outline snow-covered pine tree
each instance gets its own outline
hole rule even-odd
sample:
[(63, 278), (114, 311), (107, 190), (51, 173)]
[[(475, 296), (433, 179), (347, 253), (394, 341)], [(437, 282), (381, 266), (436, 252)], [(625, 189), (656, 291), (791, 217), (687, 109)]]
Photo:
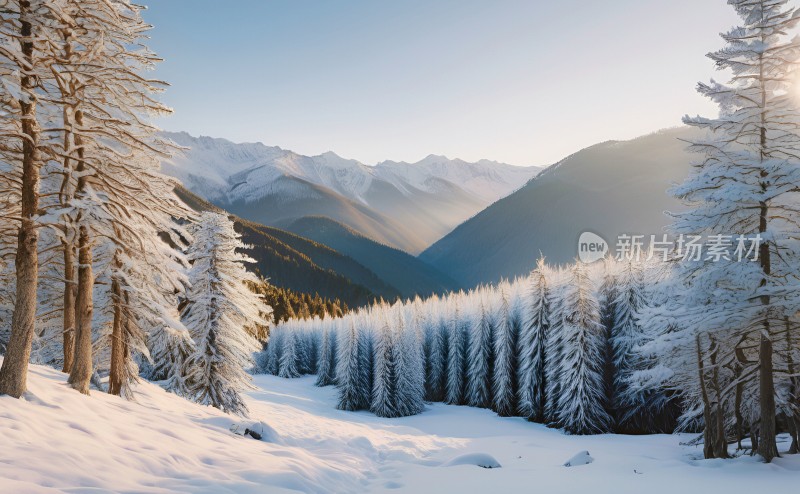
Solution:
[(426, 361), (426, 400), (434, 402), (444, 401), (445, 395), (447, 371), (446, 367), (447, 361), (447, 344), (448, 320), (442, 309), (444, 302), (436, 297), (436, 303), (431, 305), (426, 323), (427, 356)]
[(492, 379), (492, 393), (493, 397), (492, 406), (493, 410), (501, 416), (512, 416), (516, 410), (515, 379), (516, 360), (515, 355), (516, 341), (509, 305), (507, 293), (511, 286), (506, 282), (500, 291), (499, 309), (495, 315), (496, 325), (494, 333), (494, 353)]
[(327, 386), (335, 384), (335, 374), (336, 364), (335, 357), (337, 352), (336, 343), (336, 332), (331, 328), (325, 327), (323, 330), (321, 343), (319, 351), (319, 363), (317, 371), (317, 377), (315, 385), (321, 387)]
[(182, 396), (186, 395), (185, 375), (183, 371), (186, 359), (194, 352), (194, 343), (188, 331), (182, 325), (174, 324), (163, 324), (149, 333), (148, 338), (149, 353), (151, 362), (145, 370), (144, 375), (147, 379), (158, 382), (166, 390)]
[(295, 378), (300, 377), (301, 373), (298, 369), (298, 347), (301, 343), (297, 332), (293, 330), (284, 329), (284, 335), (281, 355), (279, 363), (279, 367), (278, 376), (282, 378)]
[(545, 390), (544, 423), (555, 426), (559, 426), (559, 399), (562, 393), (562, 360), (565, 352), (564, 335), (565, 301), (565, 292), (569, 283), (568, 271), (561, 269), (553, 274), (553, 281), (551, 291), (552, 298), (550, 306), (552, 316), (550, 320), (551, 325), (546, 335), (545, 348), (546, 359), (545, 364)]
[(397, 313), (397, 325), (394, 330), (398, 340), (397, 347), (398, 351), (396, 361), (395, 375), (397, 380), (396, 393), (396, 416), (408, 416), (420, 413), (424, 410), (425, 378), (425, 367), (423, 359), (420, 322), (418, 302), (410, 305), (411, 313), (411, 325), (407, 328), (404, 319), (403, 308), (398, 302)]
[(466, 403), (471, 406), (486, 408), (490, 407), (492, 401), (491, 384), (491, 370), (493, 354), (493, 330), (490, 315), (486, 309), (483, 301), (481, 301), (477, 320), (471, 326), (468, 342), (466, 388)]
[(465, 403), (466, 348), (467, 328), (464, 314), (460, 311), (458, 298), (452, 297), (447, 301), (451, 307), (451, 315), (448, 324), (446, 376), (445, 403), (453, 405), (461, 405)]
[[(614, 364), (614, 347), (612, 339), (616, 316), (616, 304), (618, 296), (618, 277), (619, 264), (615, 258), (609, 256), (604, 258), (602, 263), (593, 264), (589, 272), (590, 276), (594, 276), (597, 281), (598, 287), (597, 299), (599, 303), (604, 337), (603, 362), (604, 360), (603, 377), (604, 401), (606, 405), (606, 410), (612, 420), (612, 424), (616, 425), (618, 421), (614, 395), (615, 390), (616, 372)], [(632, 254), (629, 259), (635, 259), (636, 254)]]
[(564, 290), (563, 309), (563, 351), (560, 362), (561, 384), (561, 393), (558, 399), (558, 420), (567, 433), (574, 434), (604, 433), (608, 431), (610, 419), (605, 410), (603, 383), (604, 347), (605, 341), (599, 306), (593, 284), (583, 263), (579, 261), (571, 268), (571, 277)]
[(195, 344), (195, 351), (187, 360), (184, 370), (187, 378), (188, 395), (198, 403), (215, 406), (227, 412), (246, 414), (246, 406), (239, 393), (250, 385), (251, 379), (245, 369), (251, 367), (253, 354), (260, 346), (246, 327), (255, 324), (268, 324), (262, 317), (264, 302), (246, 286), (246, 282), (256, 283), (256, 277), (245, 270), (244, 263), (253, 261), (236, 250), (245, 247), (229, 219), (220, 213), (204, 212), (193, 231), (194, 237), (189, 256), (192, 266), (189, 276), (190, 286), (187, 296), (189, 302), (182, 316)]
[(548, 364), (546, 345), (550, 328), (550, 296), (546, 274), (546, 266), (543, 258), (540, 258), (535, 269), (531, 273), (527, 282), (530, 286), (529, 300), (530, 304), (527, 320), (523, 324), (520, 336), (518, 365), (519, 373), (519, 387), (518, 396), (520, 413), (530, 420), (540, 422), (544, 421), (545, 395), (546, 386), (545, 369)]
[[(698, 364), (716, 355), (716, 362), (741, 361), (733, 388), (757, 388), (760, 437), (752, 437), (758, 453), (768, 462), (777, 456), (776, 423), (777, 408), (784, 398), (776, 391), (788, 378), (777, 362), (785, 360), (785, 355), (776, 355), (776, 339), (781, 337), (784, 317), (794, 317), (798, 307), (797, 273), (798, 255), (796, 233), (800, 228), (797, 200), (798, 184), (800, 180), (800, 109), (795, 86), (800, 56), (800, 38), (790, 34), (800, 21), (799, 11), (786, 0), (728, 0), (741, 18), (741, 25), (721, 34), (727, 46), (709, 55), (719, 69), (733, 72), (731, 83), (698, 84), (698, 91), (720, 106), (719, 118), (685, 117), (684, 123), (709, 131), (708, 136), (693, 143), (690, 149), (704, 156), (684, 184), (674, 189), (674, 194), (693, 208), (676, 216), (675, 230), (679, 233), (713, 236), (762, 236), (757, 262), (701, 261), (684, 263), (681, 278), (687, 281), (684, 300), (689, 304), (707, 304), (704, 310), (685, 310), (679, 326), (694, 328), (702, 351)], [(710, 301), (702, 293), (714, 293)], [(731, 237), (718, 237), (723, 243)]]
[(370, 411), (380, 417), (397, 417), (400, 412), (398, 405), (398, 376), (397, 371), (399, 358), (397, 341), (400, 334), (393, 328), (388, 319), (391, 315), (386, 307), (383, 323), (375, 335), (373, 354), (374, 367)]
[(347, 328), (339, 334), (336, 377), (336, 382), (339, 392), (337, 408), (341, 410), (353, 411), (369, 409), (371, 401), (371, 386), (368, 374), (367, 356), (368, 348), (364, 345), (365, 340), (359, 333), (352, 318)]
[(628, 260), (623, 262), (616, 281), (616, 298), (613, 304), (614, 312), (611, 340), (614, 375), (611, 399), (611, 407), (615, 412), (619, 427), (623, 430), (645, 431), (647, 425), (640, 422), (635, 415), (640, 409), (632, 404), (635, 394), (629, 388), (632, 376), (639, 367), (637, 349), (645, 343), (645, 335), (637, 319), (640, 310), (645, 307), (643, 269), (639, 263), (633, 260)]

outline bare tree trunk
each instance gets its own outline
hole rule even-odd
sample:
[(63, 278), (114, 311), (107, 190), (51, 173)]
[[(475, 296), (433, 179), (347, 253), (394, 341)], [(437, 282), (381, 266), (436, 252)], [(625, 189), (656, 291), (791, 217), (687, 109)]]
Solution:
[[(121, 392), (124, 377), (125, 355), (125, 340), (126, 338), (123, 317), (123, 308), (122, 291), (120, 287), (119, 278), (115, 275), (112, 279), (112, 301), (114, 305), (114, 313), (111, 340), (111, 356), (108, 393), (119, 396)], [(115, 265), (119, 268), (119, 262), (115, 259)]]
[(63, 363), (62, 372), (69, 373), (73, 364), (75, 336), (75, 282), (74, 249), (72, 245), (68, 240), (63, 243), (64, 253), (64, 275), (63, 318)]
[(710, 360), (712, 365), (712, 384), (714, 391), (716, 404), (714, 416), (715, 423), (714, 428), (715, 435), (714, 440), (714, 453), (716, 458), (729, 458), (724, 423), (724, 410), (723, 408), (724, 402), (721, 390), (719, 375), (719, 368), (717, 364), (717, 356), (720, 349), (712, 337), (711, 341), (712, 347), (710, 356)]
[(759, 433), (758, 424), (754, 422), (750, 426), (751, 448), (751, 455), (755, 455), (759, 448)]
[(92, 260), (92, 253), (87, 226), (83, 225), (79, 227), (79, 254), (78, 287), (76, 301), (76, 328), (74, 360), (68, 381), (73, 388), (84, 394), (89, 394), (89, 387), (92, 374), (92, 330), (91, 326), (93, 309), (92, 293), (93, 285)]
[(787, 356), (787, 369), (790, 377), (789, 402), (789, 411), (787, 414), (787, 419), (792, 440), (788, 454), (796, 454), (800, 452), (799, 436), (800, 434), (800, 412), (798, 409), (798, 393), (800, 390), (798, 384), (798, 379), (795, 374), (796, 370), (793, 352), (794, 352), (794, 344), (791, 333), (792, 329), (788, 316), (784, 320), (786, 334)]
[[(89, 388), (92, 375), (92, 330), (93, 296), (92, 292), (94, 283), (92, 268), (92, 249), (90, 233), (88, 227), (80, 222), (80, 212), (78, 222), (79, 226), (78, 251), (79, 258), (77, 294), (76, 299), (76, 329), (74, 359), (72, 368), (68, 381), (73, 388), (84, 394), (89, 394)], [(78, 149), (78, 159), (77, 172), (85, 172), (84, 151), (82, 145), (82, 140), (77, 134), (74, 141)], [(87, 184), (87, 176), (80, 175), (76, 191), (76, 197), (84, 194)], [(78, 127), (82, 127), (82, 113), (79, 109), (75, 114), (75, 121)]]
[(712, 419), (711, 406), (705, 382), (705, 373), (700, 336), (698, 335), (696, 339), (698, 373), (699, 383), (701, 391), (701, 397), (703, 401), (704, 431), (703, 429), (703, 450), (705, 459), (710, 459), (715, 458), (714, 441), (714, 429), (717, 423)]
[(34, 219), (39, 207), (39, 188), (40, 176), (38, 150), (39, 132), (36, 121), (37, 101), (35, 97), (36, 77), (29, 73), (33, 66), (34, 44), (32, 40), (33, 31), (30, 19), (33, 14), (29, 0), (20, 0), (21, 49), (24, 60), (28, 66), (24, 69), (21, 81), (24, 96), (20, 100), (23, 139), (22, 172), (21, 223), (18, 235), (18, 247), (16, 255), (16, 301), (12, 317), (11, 333), (0, 373), (0, 394), (6, 394), (18, 398), (25, 392), (28, 365), (34, 333), (37, 304), (36, 294), (38, 283), (38, 232)]

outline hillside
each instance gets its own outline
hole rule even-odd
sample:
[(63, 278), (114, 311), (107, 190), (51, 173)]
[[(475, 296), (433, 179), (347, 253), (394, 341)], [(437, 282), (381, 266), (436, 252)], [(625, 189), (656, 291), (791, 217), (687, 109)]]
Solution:
[[(388, 420), (368, 414), (335, 410), (336, 389), (313, 387), (313, 378), (283, 379), (270, 376), (254, 376), (255, 388), (244, 396), (251, 414), (247, 420), (227, 415), (214, 408), (194, 404), (145, 381), (136, 387), (136, 401), (127, 401), (94, 389), (88, 397), (68, 388), (65, 374), (44, 366), (31, 365), (28, 392), (19, 400), (0, 395), (0, 438), (0, 491), (11, 493), (109, 492), (147, 494), (180, 492), (225, 493), (287, 493), (440, 492), (445, 485), (452, 492), (526, 492), (533, 481), (541, 492), (594, 492), (597, 485), (613, 486), (616, 493), (736, 492), (743, 491), (791, 492), (796, 484), (799, 455), (788, 455), (768, 465), (748, 455), (732, 460), (702, 461), (702, 447), (682, 446), (690, 435), (614, 436), (569, 436), (519, 418), (500, 418), (488, 410), (433, 403), (419, 416)], [(259, 441), (230, 432), (233, 425), (249, 427), (262, 421), (266, 424), (255, 426), (264, 434)], [(591, 464), (566, 469), (562, 463), (584, 449), (595, 459)], [(501, 468), (478, 468), (486, 460), (497, 461)]]
[[(234, 217), (236, 228), (242, 235), (244, 242), (252, 246), (248, 253), (256, 262), (254, 268), (269, 279), (272, 284), (299, 292), (312, 294), (317, 293), (324, 297), (341, 299), (351, 307), (363, 305), (378, 297), (392, 298), (399, 296), (399, 292), (382, 281), (373, 273), (352, 259), (318, 243), (278, 229), (264, 226)], [(175, 190), (179, 197), (196, 211), (211, 210), (223, 211), (180, 186)]]
[(628, 141), (612, 141), (599, 144), (580, 151), (547, 169), (516, 192), (498, 201), (467, 221), (423, 252), (419, 257), (463, 284), (469, 286), (524, 274), (532, 268), (541, 252), (552, 263), (567, 263), (577, 256), (577, 241), (582, 232), (589, 231), (599, 234), (613, 247), (619, 234), (660, 234), (670, 220), (663, 212), (678, 210), (682, 206), (665, 192), (672, 183), (680, 181), (687, 175), (692, 158), (681, 140), (690, 138), (696, 131), (683, 127), (663, 131)]
[(307, 217), (296, 221), (287, 227), (290, 231), (328, 246), (358, 261), (387, 283), (398, 289), (403, 297), (423, 296), (455, 290), (461, 287), (454, 280), (418, 259), (398, 249), (380, 244), (339, 223), (324, 217)]

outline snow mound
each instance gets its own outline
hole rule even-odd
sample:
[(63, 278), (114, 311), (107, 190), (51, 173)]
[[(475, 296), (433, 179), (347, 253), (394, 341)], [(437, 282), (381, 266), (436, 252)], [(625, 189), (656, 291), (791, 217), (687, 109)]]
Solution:
[(501, 468), (500, 463), (492, 456), (486, 453), (471, 453), (456, 457), (446, 462), (442, 466), (448, 467), (460, 465), (473, 465), (488, 469)]
[(594, 462), (594, 458), (590, 455), (588, 451), (582, 451), (571, 458), (566, 462), (564, 464), (565, 467), (579, 466), (589, 464)]

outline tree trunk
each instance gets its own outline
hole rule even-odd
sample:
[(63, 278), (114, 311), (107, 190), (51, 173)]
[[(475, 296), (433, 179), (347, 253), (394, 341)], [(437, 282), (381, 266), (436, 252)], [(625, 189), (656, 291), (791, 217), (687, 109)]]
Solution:
[[(93, 287), (94, 283), (92, 267), (92, 249), (90, 232), (86, 225), (81, 224), (82, 213), (79, 212), (77, 224), (79, 224), (78, 253), (79, 259), (77, 292), (75, 305), (76, 321), (75, 347), (73, 364), (68, 382), (75, 389), (84, 394), (89, 394), (89, 387), (92, 374), (92, 332), (91, 328), (93, 309)], [(78, 153), (78, 163), (75, 171), (84, 172), (86, 168), (82, 138), (77, 133), (74, 137)], [(76, 197), (80, 197), (85, 194), (88, 177), (81, 174), (76, 189)], [(78, 109), (75, 113), (75, 122), (78, 129), (82, 131), (82, 112)]]
[[(111, 338), (111, 356), (108, 393), (114, 395), (120, 396), (124, 377), (125, 355), (125, 331), (123, 317), (123, 308), (122, 291), (120, 287), (119, 278), (115, 275), (112, 279), (112, 302), (114, 306), (113, 328)], [(115, 261), (118, 269), (119, 262)]]
[(76, 301), (76, 328), (74, 361), (68, 381), (73, 388), (84, 394), (89, 394), (89, 387), (92, 374), (92, 330), (91, 326), (93, 309), (92, 293), (93, 285), (92, 260), (92, 253), (87, 226), (83, 225), (79, 227), (79, 254), (78, 287)]
[(759, 350), (760, 367), (759, 374), (760, 406), (760, 440), (758, 452), (767, 463), (778, 456), (776, 437), (776, 409), (772, 362), (773, 350), (772, 340), (769, 336), (769, 322), (765, 320), (765, 333), (761, 335)]
[[(34, 219), (39, 207), (39, 188), (40, 176), (38, 150), (39, 131), (36, 120), (37, 101), (35, 97), (36, 77), (25, 70), (21, 81), (24, 97), (20, 99), (22, 130), (24, 135), (22, 153), (21, 223), (18, 234), (18, 246), (16, 256), (16, 301), (12, 317), (11, 332), (0, 374), (0, 394), (6, 394), (18, 398), (25, 392), (28, 365), (35, 328), (37, 301), (36, 295), (38, 283), (38, 232)], [(29, 0), (20, 0), (21, 51), (26, 64), (34, 67), (31, 15), (31, 6)]]
[(64, 275), (63, 316), (63, 363), (62, 372), (66, 373), (70, 372), (73, 364), (75, 333), (75, 279), (74, 252), (73, 245), (68, 241), (63, 242), (64, 254)]
[(796, 454), (800, 452), (799, 436), (800, 434), (800, 411), (798, 408), (798, 393), (800, 387), (798, 385), (798, 379), (795, 374), (796, 370), (794, 355), (794, 343), (792, 339), (792, 327), (788, 317), (784, 317), (784, 322), (786, 334), (787, 356), (787, 370), (790, 377), (789, 400), (789, 411), (787, 415), (788, 428), (791, 435), (792, 440), (788, 454)]
[(711, 407), (705, 382), (705, 373), (700, 336), (698, 335), (696, 339), (698, 374), (699, 384), (701, 392), (701, 397), (703, 401), (704, 428), (703, 433), (703, 451), (705, 460), (715, 458), (714, 441), (715, 434), (713, 430), (716, 425), (716, 421), (712, 419)]
[(712, 384), (715, 396), (715, 400), (714, 421), (715, 419), (714, 431), (715, 435), (713, 439), (714, 443), (714, 454), (716, 458), (729, 458), (724, 421), (724, 411), (723, 406), (724, 402), (721, 389), (719, 374), (719, 368), (717, 362), (717, 356), (719, 352), (719, 348), (714, 339), (712, 338), (712, 347), (710, 355), (710, 359), (712, 366)]

